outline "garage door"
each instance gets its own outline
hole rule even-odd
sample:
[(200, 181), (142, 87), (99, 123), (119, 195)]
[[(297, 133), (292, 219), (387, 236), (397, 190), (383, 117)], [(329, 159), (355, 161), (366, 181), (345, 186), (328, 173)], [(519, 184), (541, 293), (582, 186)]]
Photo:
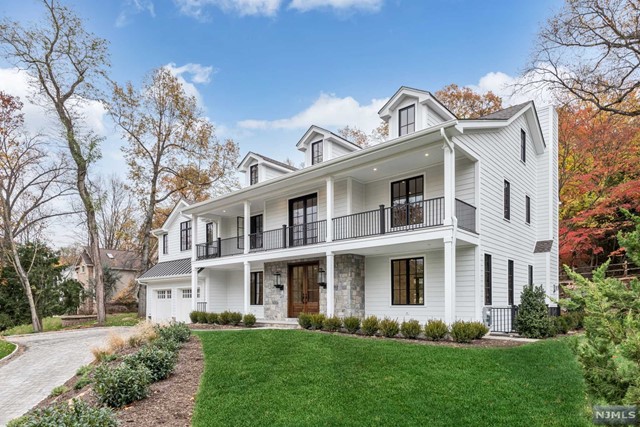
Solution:
[(155, 290), (153, 295), (154, 299), (154, 309), (152, 315), (152, 320), (157, 322), (168, 321), (172, 320), (171, 311), (172, 293), (172, 289), (166, 290)]
[(192, 292), (191, 288), (184, 288), (182, 289), (178, 289), (177, 302), (177, 313), (176, 320), (182, 322), (189, 322), (189, 314), (192, 310)]

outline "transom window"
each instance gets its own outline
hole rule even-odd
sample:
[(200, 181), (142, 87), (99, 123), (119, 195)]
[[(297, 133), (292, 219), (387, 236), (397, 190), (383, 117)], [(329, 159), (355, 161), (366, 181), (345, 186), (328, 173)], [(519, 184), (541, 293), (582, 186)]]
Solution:
[(399, 136), (406, 135), (415, 132), (415, 105), (412, 105), (405, 108), (399, 110)]
[(396, 227), (417, 224), (423, 223), (423, 205), (422, 207), (424, 187), (423, 181), (423, 176), (419, 176), (391, 183), (392, 226)]
[(192, 228), (191, 221), (180, 222), (180, 250), (182, 251), (191, 250), (191, 234)]
[(165, 254), (166, 256), (169, 252), (168, 243), (168, 234), (163, 234), (162, 239), (163, 248), (162, 248), (164, 256)]
[(391, 266), (392, 284), (392, 305), (424, 305), (424, 258), (419, 258), (413, 258), (392, 260)]
[(250, 305), (263, 305), (263, 272), (251, 272), (250, 293)]
[(314, 165), (322, 162), (323, 160), (323, 145), (322, 141), (318, 141), (311, 144), (312, 152), (312, 165)]
[(250, 185), (253, 185), (258, 183), (258, 165), (254, 165), (250, 166)]

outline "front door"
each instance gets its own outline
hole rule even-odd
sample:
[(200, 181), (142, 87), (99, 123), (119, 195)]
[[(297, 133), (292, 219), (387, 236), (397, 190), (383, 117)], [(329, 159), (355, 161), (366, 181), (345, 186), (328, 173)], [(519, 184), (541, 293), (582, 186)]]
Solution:
[(288, 277), (288, 297), (289, 303), (288, 312), (288, 317), (293, 318), (297, 317), (301, 312), (310, 313), (319, 313), (319, 286), (317, 281), (318, 275), (319, 264), (317, 263), (298, 264), (289, 266)]

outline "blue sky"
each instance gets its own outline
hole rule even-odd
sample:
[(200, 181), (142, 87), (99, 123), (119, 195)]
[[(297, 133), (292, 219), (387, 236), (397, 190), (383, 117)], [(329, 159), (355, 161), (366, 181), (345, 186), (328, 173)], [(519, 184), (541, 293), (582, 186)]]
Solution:
[[(451, 82), (483, 91), (492, 90), (506, 97), (507, 103), (522, 100), (508, 94), (503, 84), (514, 81), (524, 66), (534, 41), (537, 29), (561, 4), (561, 0), (514, 1), (416, 0), (61, 0), (77, 11), (89, 29), (110, 42), (111, 78), (121, 83), (130, 80), (137, 84), (154, 67), (169, 66), (182, 79), (190, 92), (197, 96), (206, 115), (217, 125), (219, 138), (232, 138), (239, 143), (242, 157), (249, 149), (280, 159), (289, 157), (297, 162), (303, 157), (295, 151), (295, 143), (312, 123), (334, 130), (345, 125), (356, 126), (368, 132), (378, 124), (377, 109), (402, 85), (434, 91)], [(121, 139), (99, 105), (91, 105), (87, 110), (88, 122), (106, 137), (102, 159), (93, 172), (97, 175), (116, 171), (125, 176), (120, 149)], [(0, 0), (0, 15), (24, 22), (37, 20), (43, 11), (36, 0)], [(0, 89), (25, 97), (29, 90), (23, 75), (11, 69), (11, 65), (0, 57)], [(36, 106), (26, 105), (27, 121), (32, 130), (46, 128), (46, 118)]]

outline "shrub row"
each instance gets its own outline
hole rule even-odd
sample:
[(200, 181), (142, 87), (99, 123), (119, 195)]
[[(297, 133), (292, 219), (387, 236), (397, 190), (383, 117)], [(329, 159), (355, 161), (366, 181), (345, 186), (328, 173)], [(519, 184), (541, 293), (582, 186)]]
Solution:
[(52, 426), (79, 427), (93, 426), (100, 427), (116, 427), (118, 424), (114, 414), (109, 408), (96, 408), (91, 406), (83, 401), (74, 399), (71, 404), (64, 402), (52, 405), (45, 408), (36, 410), (33, 412), (11, 421), (7, 425), (7, 427), (29, 427)]
[(480, 339), (490, 331), (482, 322), (473, 322), (457, 321), (452, 324), (450, 329), (442, 320), (430, 320), (422, 327), (418, 321), (413, 319), (400, 323), (396, 320), (387, 318), (379, 319), (375, 316), (370, 316), (361, 321), (358, 317), (351, 316), (343, 319), (336, 316), (328, 317), (322, 314), (301, 313), (298, 318), (299, 325), (304, 329), (321, 330), (332, 332), (339, 331), (343, 328), (349, 333), (354, 334), (360, 331), (365, 335), (372, 336), (378, 333), (385, 337), (395, 337), (399, 334), (408, 339), (416, 339), (422, 334), (429, 340), (435, 341), (444, 340), (449, 334), (455, 342), (468, 343), (475, 339)]
[(236, 312), (225, 311), (221, 313), (217, 313), (197, 311), (193, 311), (189, 314), (192, 323), (228, 325), (238, 326), (241, 322), (247, 327), (252, 327), (256, 322), (256, 316), (250, 313), (243, 316), (242, 313)]

